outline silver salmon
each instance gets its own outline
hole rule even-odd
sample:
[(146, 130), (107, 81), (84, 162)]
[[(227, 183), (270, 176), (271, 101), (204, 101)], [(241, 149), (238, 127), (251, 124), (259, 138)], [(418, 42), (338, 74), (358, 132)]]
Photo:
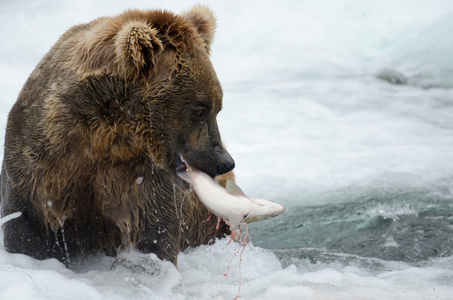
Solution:
[(228, 180), (225, 189), (209, 176), (201, 171), (187, 167), (187, 171), (178, 173), (182, 179), (191, 184), (200, 201), (202, 202), (204, 206), (217, 216), (227, 220), (229, 225), (232, 229), (237, 227), (240, 223), (248, 223), (260, 221), (280, 215), (287, 209), (284, 206), (267, 200), (254, 198), (246, 196), (242, 190), (233, 182)]

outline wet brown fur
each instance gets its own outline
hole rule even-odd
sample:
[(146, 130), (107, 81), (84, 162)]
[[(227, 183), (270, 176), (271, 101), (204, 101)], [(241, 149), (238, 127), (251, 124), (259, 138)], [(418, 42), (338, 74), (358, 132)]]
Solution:
[[(210, 9), (198, 6), (180, 16), (164, 11), (145, 11), (131, 10), (115, 17), (98, 19), (86, 24), (74, 26), (64, 34), (37, 66), (26, 83), (9, 115), (5, 141), (5, 153), (2, 170), (2, 216), (18, 211), (22, 212), (21, 217), (4, 224), (5, 247), (8, 251), (28, 254), (39, 259), (55, 257), (69, 264), (73, 256), (100, 251), (112, 255), (120, 248), (134, 247), (145, 253), (151, 252), (176, 264), (177, 253), (187, 248), (207, 243), (230, 232), (224, 222), (216, 229), (217, 218), (208, 219), (209, 213), (201, 204), (193, 193), (183, 191), (173, 171), (176, 151), (184, 153), (194, 165), (209, 172), (208, 163), (214, 164), (208, 140), (217, 135), (215, 117), (221, 107), (222, 91), (209, 59), (210, 48), (215, 28), (215, 20)], [(201, 103), (210, 110), (209, 115), (196, 126), (190, 114)], [(225, 178), (234, 179), (230, 172), (216, 179), (224, 184)]]

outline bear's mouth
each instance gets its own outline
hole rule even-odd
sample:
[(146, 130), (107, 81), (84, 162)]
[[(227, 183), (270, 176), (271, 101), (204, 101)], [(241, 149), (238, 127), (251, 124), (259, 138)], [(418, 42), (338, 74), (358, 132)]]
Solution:
[(175, 162), (176, 173), (185, 172), (189, 167), (185, 160), (184, 159), (181, 155), (177, 155)]

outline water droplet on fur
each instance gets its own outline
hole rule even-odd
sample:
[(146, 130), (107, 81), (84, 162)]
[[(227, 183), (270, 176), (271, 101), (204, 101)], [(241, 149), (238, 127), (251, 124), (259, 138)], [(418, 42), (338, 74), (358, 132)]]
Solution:
[[(182, 225), (185, 225), (186, 224), (184, 219), (183, 208), (185, 197), (186, 197), (186, 193), (184, 191), (183, 197), (181, 201), (180, 213), (182, 220)], [(181, 229), (183, 232), (182, 228)]]
[(178, 207), (177, 208), (176, 192), (176, 186), (173, 182), (174, 199), (175, 209), (177, 219), (179, 220)]
[(136, 184), (140, 185), (143, 181), (143, 177), (141, 176), (137, 178), (135, 182), (136, 182)]
[(52, 204), (52, 201), (47, 201), (47, 205), (48, 207), (52, 206), (53, 202)]
[(62, 249), (66, 257), (66, 262), (64, 262), (68, 265), (70, 264), (70, 260), (68, 248), (67, 243), (65, 237), (64, 229), (63, 224), (64, 226), (64, 219), (63, 221), (59, 220), (60, 226), (61, 237), (62, 235), (63, 248), (61, 248), (58, 238), (58, 232), (55, 232), (55, 236), (56, 244), (60, 249)]
[(156, 240), (153, 241), (156, 245), (158, 241)]

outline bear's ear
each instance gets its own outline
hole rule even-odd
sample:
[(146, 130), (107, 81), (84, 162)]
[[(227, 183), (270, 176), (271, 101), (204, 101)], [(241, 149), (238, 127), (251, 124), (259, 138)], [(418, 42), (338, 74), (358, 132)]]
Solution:
[(216, 20), (213, 12), (208, 7), (201, 5), (197, 5), (189, 10), (183, 13), (183, 16), (187, 19), (193, 24), (205, 43), (209, 53), (213, 39), (216, 27)]
[(131, 21), (124, 24), (115, 37), (115, 47), (116, 57), (120, 74), (125, 78), (136, 79), (141, 73), (148, 79), (155, 68), (156, 62), (156, 57), (162, 52), (163, 48), (161, 41), (157, 36), (157, 30), (151, 27), (144, 22), (136, 21)]

